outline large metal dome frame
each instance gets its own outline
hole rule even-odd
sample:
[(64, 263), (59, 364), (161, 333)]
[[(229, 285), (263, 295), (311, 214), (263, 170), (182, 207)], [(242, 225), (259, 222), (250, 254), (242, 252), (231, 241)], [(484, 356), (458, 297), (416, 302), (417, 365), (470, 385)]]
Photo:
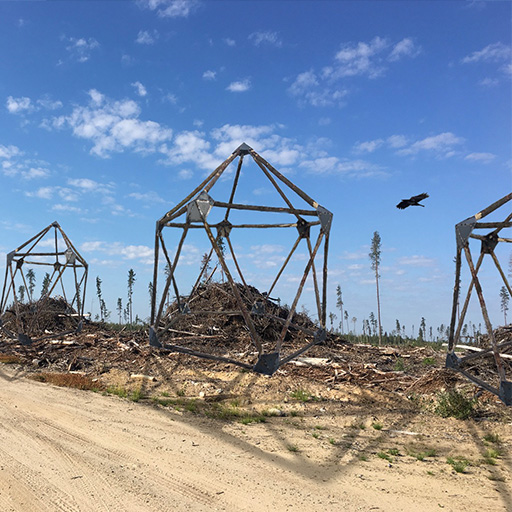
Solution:
[[(0, 328), (11, 338), (17, 338), (20, 343), (26, 345), (45, 339), (49, 339), (80, 331), (83, 323), (88, 264), (76, 249), (57, 221), (55, 221), (17, 248), (7, 254), (5, 276), (0, 307), (0, 317), (8, 310), (14, 314), (14, 325), (3, 323), (0, 319)], [(71, 311), (63, 314), (71, 319), (71, 323), (77, 325), (74, 329), (47, 335), (33, 339), (33, 330), (41, 316), (49, 312), (51, 295), (60, 293)], [(29, 269), (39, 266), (48, 267), (50, 271), (40, 298), (36, 299), (33, 294), (27, 274)], [(29, 309), (23, 310), (21, 298), (18, 294), (17, 282), (27, 293)], [(62, 278), (71, 271), (73, 275), (73, 286), (68, 285), (68, 291)]]
[[(505, 237), (500, 233), (503, 229), (512, 227), (512, 213), (507, 212), (503, 221), (493, 222), (481, 222), (485, 217), (503, 207), (512, 201), (512, 192), (476, 214), (455, 225), (457, 250), (455, 262), (456, 264), (455, 281), (446, 366), (458, 371), (475, 384), (498, 396), (507, 405), (512, 405), (512, 382), (507, 378), (505, 364), (501, 354), (502, 349), (512, 346), (512, 341), (497, 343), (490, 319), (478, 273), (481, 267), (485, 254), (491, 257), (501, 278), (510, 296), (512, 296), (512, 289), (495, 253), (495, 249), (499, 243), (512, 243), (512, 238)], [(490, 342), (490, 348), (460, 358), (454, 353), (461, 336), (461, 332), (473, 290), (476, 290), (482, 314)], [(499, 380), (499, 387), (494, 386), (469, 371), (467, 364), (493, 356)], [(462, 253), (464, 253), (471, 277), (462, 309), (457, 321), (457, 313), (459, 304), (461, 272), (463, 262)], [(469, 240), (477, 240), (481, 242), (480, 254), (475, 266), (472, 257)], [(476, 234), (477, 229), (482, 234)]]
[[(184, 199), (157, 221), (155, 237), (154, 269), (151, 304), (150, 345), (209, 359), (224, 361), (261, 373), (271, 375), (283, 364), (303, 353), (312, 346), (325, 340), (328, 248), (332, 214), (290, 181), (247, 144), (243, 143), (198, 186)], [(211, 245), (208, 261), (215, 254), (236, 301), (237, 311), (232, 313), (242, 316), (257, 354), (257, 361), (253, 364), (195, 350), (172, 343), (166, 344), (160, 341), (163, 335), (171, 330), (174, 319), (180, 315), (195, 314), (193, 300), (206, 271), (206, 264), (202, 266), (197, 280), (189, 295), (181, 295), (176, 277), (179, 271), (180, 258), (187, 235), (191, 229), (203, 229)], [(251, 296), (250, 288), (241, 270), (230, 236), (232, 230), (245, 229), (265, 229), (270, 228), (296, 229), (297, 239), (267, 292), (266, 296), (270, 296), (295, 251), (301, 242), (305, 242), (309, 256), (295, 296), (285, 319), (274, 318), (282, 322), (282, 328), (272, 353), (264, 353), (262, 341), (253, 321), (254, 317), (267, 315), (264, 304), (257, 301), (249, 309), (242, 299), (240, 287), (246, 295)], [(244, 160), (247, 155), (251, 157), (279, 195), (284, 206), (279, 207), (234, 203)], [(319, 326), (315, 330), (301, 328), (291, 323), (305, 285), (309, 276), (312, 276)], [(231, 224), (229, 215), (235, 210), (253, 213), (256, 218), (259, 213), (287, 215), (287, 222), (271, 223)], [(230, 164), (238, 157), (238, 162), (228, 202), (217, 201), (211, 196), (213, 188)], [(281, 353), (286, 334), (291, 327), (305, 332), (309, 339), (305, 346), (281, 359)], [(182, 229), (182, 233), (173, 255), (167, 249), (163, 235), (164, 228)], [(167, 264), (168, 273), (160, 300), (157, 300), (157, 282), (160, 254)], [(178, 306), (173, 319), (165, 315), (165, 302), (172, 286)], [(323, 243), (323, 269), (320, 276), (316, 274), (315, 259)], [(213, 208), (223, 213), (223, 220), (214, 224), (209, 224), (208, 217)], [(309, 209), (295, 208), (291, 198), (307, 203)], [(220, 237), (227, 242), (226, 255), (218, 242)], [(227, 255), (234, 266), (232, 273), (227, 263)], [(313, 242), (311, 227), (319, 234)], [(235, 274), (240, 281), (238, 285), (235, 281)]]

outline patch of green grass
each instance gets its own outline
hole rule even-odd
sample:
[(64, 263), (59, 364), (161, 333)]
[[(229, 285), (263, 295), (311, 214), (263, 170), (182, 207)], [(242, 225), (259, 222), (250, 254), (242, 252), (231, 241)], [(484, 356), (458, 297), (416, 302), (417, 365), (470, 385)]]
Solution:
[(317, 430), (326, 430), (326, 427), (321, 425), (315, 425), (314, 429), (315, 428)]
[(500, 450), (492, 449), (494, 448), (489, 448), (484, 455), (483, 463), (490, 465), (495, 465), (497, 464), (496, 459), (501, 455), (499, 451)]
[(137, 389), (133, 391), (131, 391), (128, 395), (128, 399), (134, 402), (137, 402), (144, 398), (143, 393), (141, 389)]
[(475, 400), (467, 397), (462, 393), (456, 390), (449, 390), (451, 391), (438, 393), (437, 398), (437, 404), (434, 410), (435, 413), (442, 417), (452, 417), (463, 420), (471, 417), (474, 413), (475, 404), (476, 404)]
[(292, 417), (296, 417), (300, 416), (300, 412), (296, 410), (291, 410), (289, 414)]
[(435, 457), (436, 455), (436, 450), (434, 449), (427, 449), (427, 450), (413, 454), (410, 455), (414, 456), (417, 460), (422, 461), (428, 457)]
[(381, 451), (377, 453), (377, 456), (382, 459), (386, 460), (391, 463), (393, 462), (393, 460), (391, 456), (387, 453), (383, 451)]
[(297, 445), (293, 444), (288, 444), (287, 447), (288, 451), (296, 453), (299, 452), (299, 449)]
[(446, 462), (458, 473), (465, 473), (467, 467), (471, 465), (470, 461), (462, 457), (448, 457)]
[(186, 393), (185, 394), (185, 390), (186, 389), (182, 388), (178, 390), (177, 389), (176, 395), (180, 397), (184, 397)]
[(329, 443), (332, 445), (336, 445), (337, 443), (335, 439), (333, 438), (329, 438)]
[(400, 454), (399, 450), (396, 448), (390, 448), (392, 449), (388, 449), (388, 453), (391, 455), (395, 456), (399, 456)]
[(488, 443), (496, 444), (500, 444), (501, 442), (501, 440), (498, 434), (491, 433), (487, 433), (483, 438), (484, 441)]
[(107, 394), (110, 394), (115, 395), (121, 398), (127, 398), (128, 394), (128, 392), (125, 388), (117, 386), (110, 386), (105, 389)]
[(427, 474), (430, 476), (434, 476), (434, 472), (431, 471), (427, 471)]
[(315, 439), (319, 439), (320, 438), (320, 434), (317, 432), (313, 432), (312, 435)]
[(363, 454), (359, 456), (359, 460), (362, 461), (368, 461), (368, 459), (367, 455)]
[(375, 422), (371, 424), (374, 429), (379, 431), (383, 429), (383, 424), (379, 422)]
[(422, 361), (422, 365), (427, 366), (434, 366), (436, 365), (436, 361), (434, 357), (425, 357)]
[(300, 401), (305, 402), (309, 401), (312, 397), (312, 395), (307, 391), (303, 389), (300, 388), (290, 393), (290, 396), (295, 399)]

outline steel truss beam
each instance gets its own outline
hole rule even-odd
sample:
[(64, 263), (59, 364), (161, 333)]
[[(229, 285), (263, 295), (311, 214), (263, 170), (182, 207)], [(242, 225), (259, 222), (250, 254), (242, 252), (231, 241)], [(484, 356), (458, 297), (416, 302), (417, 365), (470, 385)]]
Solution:
[[(154, 267), (151, 306), (150, 345), (166, 350), (180, 352), (209, 359), (225, 361), (262, 373), (271, 375), (283, 364), (304, 352), (312, 346), (325, 340), (328, 243), (333, 214), (321, 206), (284, 176), (248, 145), (244, 143), (240, 146), (196, 188), (156, 223)], [(286, 318), (277, 318), (265, 309), (265, 304), (255, 297), (243, 274), (231, 238), (231, 233), (236, 230), (265, 229), (296, 229), (297, 238), (265, 296), (269, 297), (289, 264), (299, 244), (305, 244), (308, 257), (300, 283)], [(183, 314), (202, 315), (234, 314), (242, 317), (257, 354), (255, 362), (251, 363), (187, 348), (173, 343), (172, 326)], [(244, 204), (236, 203), (235, 198), (241, 178), (244, 159), (250, 156), (283, 203), (283, 207)], [(180, 261), (187, 236), (191, 231), (200, 229), (205, 233), (211, 247), (191, 292), (185, 296), (180, 294), (178, 283)], [(236, 311), (201, 311), (193, 308), (201, 282), (210, 282), (217, 269), (221, 271), (227, 282), (236, 303)], [(319, 325), (315, 331), (297, 326), (292, 322), (299, 301), (309, 276), (312, 280)], [(264, 317), (280, 321), (282, 327), (271, 351), (266, 351), (255, 319)], [(228, 201), (214, 200), (214, 186), (232, 162), (239, 158)], [(301, 331), (306, 338), (305, 346), (291, 354), (281, 357), (286, 336), (290, 328)], [(177, 246), (171, 256), (166, 245), (163, 234), (165, 228), (181, 229), (182, 233)], [(234, 211), (243, 211), (251, 213), (255, 219), (253, 223), (231, 224), (230, 219)], [(168, 268), (162, 295), (158, 297), (159, 260), (162, 256)], [(257, 222), (258, 215), (263, 213), (286, 219), (275, 223)], [(319, 276), (314, 262), (323, 243), (323, 269)], [(223, 221), (212, 223), (207, 220), (213, 208), (222, 213)], [(177, 304), (173, 312), (168, 309), (168, 295), (172, 285)], [(218, 264), (210, 274), (206, 275), (209, 262), (215, 254)], [(298, 200), (307, 204), (308, 208), (296, 208), (293, 203)], [(228, 242), (225, 251), (219, 244), (219, 237)], [(228, 264), (228, 256), (232, 263), (232, 269)], [(164, 342), (164, 337), (170, 337), (169, 342)], [(248, 300), (253, 303), (250, 308), (247, 304)]]
[[(88, 269), (88, 265), (57, 222), (53, 222), (15, 250), (7, 254), (6, 270), (0, 305), (0, 329), (10, 337), (15, 338), (23, 345), (68, 334), (81, 330), (83, 321)], [(51, 297), (60, 293), (67, 306), (65, 311), (59, 311), (58, 314), (68, 318), (75, 327), (71, 330), (42, 336), (32, 339), (37, 331), (38, 324), (43, 315), (51, 313)], [(35, 267), (46, 267), (50, 270), (46, 275), (40, 298), (35, 298), (34, 287), (30, 282), (29, 270)], [(67, 291), (64, 279), (65, 271), (67, 276), (72, 273), (72, 287), (67, 283)], [(27, 302), (23, 302), (19, 295), (20, 287), (27, 293)], [(13, 318), (4, 322), (6, 312), (12, 313)]]
[[(497, 201), (475, 215), (466, 219), (455, 226), (457, 249), (455, 261), (455, 281), (446, 367), (457, 370), (474, 383), (498, 396), (507, 405), (512, 405), (512, 382), (506, 376), (506, 365), (500, 352), (510, 344), (497, 344), (478, 274), (485, 256), (490, 256), (510, 296), (512, 296), (512, 290), (509, 282), (501, 267), (494, 251), (499, 242), (511, 243), (512, 239), (498, 236), (503, 229), (512, 227), (512, 213), (508, 214), (502, 222), (478, 222), (483, 218), (501, 208), (512, 200), (512, 192)], [(456, 347), (460, 340), (461, 332), (473, 290), (476, 290), (480, 307), (490, 341), (490, 348), (485, 351), (459, 358), (455, 354)], [(487, 358), (492, 354), (499, 381), (498, 387), (492, 385), (473, 374), (468, 367), (470, 363)], [(463, 263), (463, 254), (471, 275), (471, 279), (458, 320), (457, 313), (459, 305), (461, 271)], [(475, 266), (469, 243), (471, 239), (480, 241), (481, 245), (479, 257)], [(475, 234), (474, 230), (490, 230), (483, 234)]]

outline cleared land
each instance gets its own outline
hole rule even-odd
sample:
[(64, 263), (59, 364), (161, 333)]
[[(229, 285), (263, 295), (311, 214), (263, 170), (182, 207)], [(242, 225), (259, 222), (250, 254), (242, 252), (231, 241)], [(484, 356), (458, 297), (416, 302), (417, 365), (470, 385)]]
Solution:
[[(476, 390), (464, 380), (443, 369), (444, 353), (428, 348), (379, 348), (338, 342), (314, 348), (302, 364), (287, 364), (270, 378), (234, 367), (149, 348), (144, 335), (111, 332), (91, 323), (82, 333), (25, 347), (6, 340), (0, 341), (0, 422), (0, 509), (8, 511), (45, 510), (85, 511), (240, 510), (376, 510), (385, 511), (436, 510), (496, 512), (512, 510), (512, 411), (487, 392), (477, 396), (469, 419), (442, 418), (436, 411), (443, 389), (455, 387), (467, 398)], [(79, 386), (86, 390), (58, 386)]]

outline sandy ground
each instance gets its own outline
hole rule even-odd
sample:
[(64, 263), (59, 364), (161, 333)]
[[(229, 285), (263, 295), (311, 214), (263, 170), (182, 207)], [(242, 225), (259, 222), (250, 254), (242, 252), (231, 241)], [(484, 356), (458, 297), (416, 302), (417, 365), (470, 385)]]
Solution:
[[(269, 417), (265, 423), (242, 424), (235, 421), (222, 421), (144, 401), (135, 403), (115, 396), (54, 386), (27, 379), (23, 372), (1, 365), (0, 370), (0, 511), (174, 511), (189, 510), (264, 511), (268, 510), (325, 511), (464, 511), (495, 512), (512, 510), (511, 446), (512, 426), (509, 421), (458, 421), (410, 411), (398, 401), (387, 401), (388, 411), (374, 409), (371, 396), (351, 387), (338, 392), (337, 400), (308, 405), (295, 404), (305, 412), (298, 416)], [(500, 436), (501, 455), (492, 466), (477, 462), (487, 448), (483, 439), (489, 432)], [(464, 456), (473, 461), (465, 473), (457, 473), (445, 462), (448, 454)], [(414, 455), (421, 449), (435, 448), (437, 455), (420, 460)], [(370, 426), (377, 420), (384, 426), (380, 431)], [(392, 451), (389, 461), (377, 456)]]

